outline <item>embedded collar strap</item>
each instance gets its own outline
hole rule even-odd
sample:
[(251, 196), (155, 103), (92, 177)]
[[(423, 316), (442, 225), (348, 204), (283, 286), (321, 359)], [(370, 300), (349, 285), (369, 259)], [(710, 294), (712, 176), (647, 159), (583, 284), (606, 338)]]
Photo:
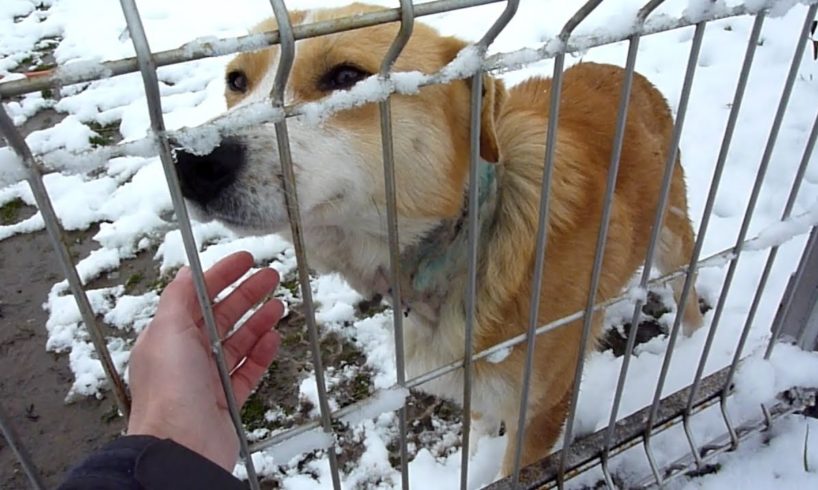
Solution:
[[(468, 190), (464, 196), (464, 204), (461, 214), (456, 218), (443, 221), (417, 244), (407, 248), (401, 255), (402, 295), (404, 315), (415, 312), (432, 322), (436, 321), (438, 311), (453, 282), (465, 280), (468, 268)], [(479, 240), (481, 240), (490, 226), (495, 208), (497, 190), (496, 165), (481, 160), (478, 164), (479, 219), (480, 227)]]

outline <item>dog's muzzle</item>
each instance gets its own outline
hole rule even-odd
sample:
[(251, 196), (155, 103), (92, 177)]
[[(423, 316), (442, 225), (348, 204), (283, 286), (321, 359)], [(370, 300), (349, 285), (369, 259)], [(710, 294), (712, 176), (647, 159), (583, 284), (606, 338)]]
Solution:
[(178, 148), (175, 153), (176, 167), (183, 196), (195, 202), (203, 207), (215, 199), (236, 180), (241, 169), (245, 165), (246, 148), (237, 138), (226, 138), (208, 155), (195, 155)]

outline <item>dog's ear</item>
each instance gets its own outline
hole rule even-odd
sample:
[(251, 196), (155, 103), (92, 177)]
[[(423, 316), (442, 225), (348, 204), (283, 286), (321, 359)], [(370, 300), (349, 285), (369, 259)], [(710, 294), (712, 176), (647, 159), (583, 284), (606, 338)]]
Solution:
[(483, 74), (483, 88), (481, 122), (480, 145), (480, 154), (483, 159), (492, 163), (498, 163), (500, 160), (500, 151), (497, 134), (496, 124), (507, 95), (504, 83), (500, 80), (494, 78), (487, 74)]
[[(497, 135), (496, 124), (498, 118), (507, 93), (503, 82), (484, 73), (483, 79), (480, 150), (481, 157), (488, 162), (497, 163), (500, 159), (500, 152)], [(442, 37), (439, 44), (443, 49), (444, 62), (448, 63), (455, 59), (457, 55), (468, 44), (461, 40), (453, 37)], [(468, 88), (470, 85), (469, 78), (463, 81)]]

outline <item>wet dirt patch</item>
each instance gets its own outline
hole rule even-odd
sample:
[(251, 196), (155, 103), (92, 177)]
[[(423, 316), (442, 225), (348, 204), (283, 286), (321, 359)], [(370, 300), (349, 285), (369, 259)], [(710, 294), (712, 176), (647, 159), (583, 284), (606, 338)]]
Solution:
[[(642, 307), (643, 319), (640, 323), (636, 332), (635, 346), (643, 344), (657, 337), (669, 335), (667, 329), (660, 323), (660, 319), (666, 314), (672, 311), (670, 307), (664, 303), (661, 296), (649, 291), (646, 302)], [(600, 340), (598, 350), (603, 351), (611, 350), (615, 357), (620, 357), (625, 354), (628, 338), (632, 329), (631, 322), (626, 322), (619, 328), (615, 326), (608, 329)], [(700, 299), (699, 308), (703, 314), (710, 310), (711, 306), (707, 304)]]
[[(47, 334), (44, 327), (47, 317), (42, 305), (52, 285), (63, 277), (46, 234), (38, 232), (0, 241), (0, 268), (3, 272), (3, 279), (0, 283), (0, 373), (0, 399), (22, 441), (30, 452), (47, 485), (54, 486), (60, 481), (65, 471), (84, 456), (117, 436), (124, 427), (120, 417), (111, 418), (110, 414), (116, 412), (115, 401), (107, 394), (100, 399), (85, 398), (66, 405), (65, 396), (73, 378), (66, 356), (47, 352), (45, 348)], [(0, 489), (28, 488), (28, 482), (12, 452), (0, 437)]]
[(19, 199), (14, 199), (0, 206), (0, 225), (11, 225), (22, 221), (32, 216), (36, 213), (36, 208), (27, 205), (25, 202), (18, 198)]

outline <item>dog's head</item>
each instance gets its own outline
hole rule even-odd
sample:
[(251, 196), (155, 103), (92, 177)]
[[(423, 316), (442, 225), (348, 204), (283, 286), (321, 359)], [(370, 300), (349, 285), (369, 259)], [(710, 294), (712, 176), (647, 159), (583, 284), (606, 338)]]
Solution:
[[(379, 109), (377, 104), (368, 104), (336, 113), (319, 124), (312, 124), (300, 117), (287, 120), (290, 145), (302, 218), (306, 228), (333, 226), (381, 235), (384, 231), (385, 193)], [(410, 221), (431, 223), (459, 214), (463, 203), (464, 184), (468, 174), (470, 88), (467, 80), (443, 85), (427, 86), (414, 95), (394, 95), (391, 100), (398, 210), (402, 226)], [(218, 219), (240, 231), (254, 233), (278, 232), (287, 228), (287, 214), (274, 124), (262, 124), (225, 139), (210, 155), (196, 156), (182, 152), (177, 153), (177, 167), (185, 196), (204, 217)], [(348, 90), (358, 82), (378, 72), (383, 59), (398, 31), (398, 22), (299, 41), (296, 45), (295, 60), (286, 88), (285, 105), (318, 101), (334, 92)], [(229, 111), (269, 98), (278, 63), (278, 47), (237, 55), (227, 67), (225, 94)], [(453, 60), (465, 44), (457, 39), (442, 36), (433, 29), (418, 23), (407, 45), (395, 64), (394, 70), (434, 73)], [(500, 160), (494, 123), (505, 91), (501, 83), (486, 76), (483, 99), (481, 154), (488, 162)], [(338, 9), (290, 13), (293, 25), (316, 22), (376, 10), (371, 6), (356, 4)], [(264, 21), (253, 30), (259, 32), (277, 29), (274, 20)]]

